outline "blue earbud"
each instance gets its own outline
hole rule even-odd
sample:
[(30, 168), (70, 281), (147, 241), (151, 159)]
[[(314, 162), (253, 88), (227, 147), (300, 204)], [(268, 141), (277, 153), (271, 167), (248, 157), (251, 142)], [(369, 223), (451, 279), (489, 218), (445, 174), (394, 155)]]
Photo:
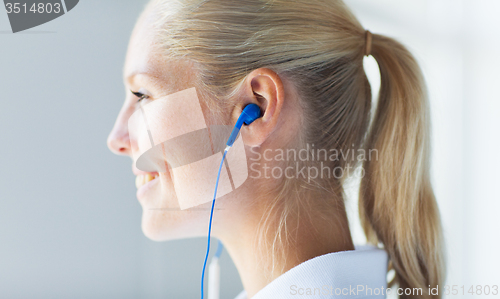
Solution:
[[(243, 124), (249, 125), (250, 124), (261, 116), (261, 112), (259, 107), (255, 104), (248, 104), (243, 110), (235, 125), (235, 126), (227, 142), (227, 146), (224, 151), (218, 172), (215, 187), (210, 216), (209, 223), (207, 245), (206, 253), (204, 262), (203, 267), (201, 279), (201, 299), (204, 299), (204, 280), (205, 272), (207, 261), (209, 254), (210, 244), (211, 228), (214, 208), (221, 171), (226, 155), (228, 151), (235, 141), (241, 128)], [(218, 258), (222, 251), (222, 244), (219, 240), (217, 249), (216, 258)]]
[(235, 125), (235, 126), (227, 142), (227, 146), (230, 147), (232, 146), (236, 139), (243, 123), (247, 125), (251, 124), (252, 122), (261, 117), (261, 112), (259, 106), (255, 104), (248, 104), (243, 110)]

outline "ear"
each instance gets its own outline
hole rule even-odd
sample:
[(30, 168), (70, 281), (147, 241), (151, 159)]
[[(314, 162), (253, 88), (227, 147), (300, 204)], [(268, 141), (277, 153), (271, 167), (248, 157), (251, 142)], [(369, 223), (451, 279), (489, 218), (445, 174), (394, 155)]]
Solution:
[[(243, 106), (252, 103), (257, 104), (261, 110), (262, 117), (256, 120), (248, 126), (244, 125), (241, 130), (242, 137), (245, 144), (251, 146), (260, 146), (266, 140), (276, 127), (281, 114), (285, 96), (283, 83), (279, 76), (272, 70), (265, 68), (260, 68), (251, 72), (246, 78), (241, 89), (240, 98), (244, 100)], [(243, 107), (239, 111), (235, 111), (236, 120)]]

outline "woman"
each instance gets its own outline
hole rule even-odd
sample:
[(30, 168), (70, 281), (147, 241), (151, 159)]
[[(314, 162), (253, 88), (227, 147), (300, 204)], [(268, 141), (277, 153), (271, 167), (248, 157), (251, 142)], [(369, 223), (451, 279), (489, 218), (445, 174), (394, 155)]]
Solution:
[[(139, 19), (131, 37), (124, 70), (128, 95), (107, 142), (112, 152), (133, 157), (135, 140), (128, 132), (127, 122), (138, 106), (195, 86), (206, 122), (233, 125), (244, 107), (252, 102), (261, 108), (262, 117), (242, 128), (241, 134), (248, 158), (249, 177), (240, 187), (218, 199), (213, 216), (212, 235), (221, 240), (237, 267), (245, 290), (237, 298), (294, 298), (298, 295), (319, 294), (326, 298), (337, 295), (385, 297), (387, 270), (395, 269), (389, 285), (397, 285), (399, 289), (392, 289), (402, 298), (441, 298), (435, 288), (444, 281), (443, 243), (439, 214), (429, 177), (429, 112), (424, 83), (419, 66), (406, 48), (393, 39), (366, 31), (341, 0), (257, 0), (241, 1), (219, 0), (157, 0), (149, 3)], [(155, 240), (167, 240), (197, 236), (206, 236), (211, 202), (201, 204), (198, 209), (176, 210), (175, 190), (179, 181), (169, 169), (159, 173), (139, 171), (134, 165), (138, 188), (137, 196), (143, 208), (142, 228), (146, 236)], [(359, 197), (360, 217), (369, 242), (375, 246), (355, 250), (350, 233), (344, 203), (343, 185), (359, 165), (361, 181)], [(378, 101), (371, 118), (371, 90), (363, 68), (364, 55), (373, 55), (380, 67), (381, 85)], [(290, 155), (290, 150), (305, 150), (311, 156)], [(316, 175), (311, 169), (319, 170), (323, 175)]]

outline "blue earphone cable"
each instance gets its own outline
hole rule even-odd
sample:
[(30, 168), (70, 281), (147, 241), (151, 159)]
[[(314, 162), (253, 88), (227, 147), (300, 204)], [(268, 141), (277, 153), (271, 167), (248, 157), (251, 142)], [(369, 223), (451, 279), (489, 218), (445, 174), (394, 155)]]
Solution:
[[(220, 166), (218, 172), (215, 188), (214, 195), (212, 203), (210, 218), (209, 223), (208, 238), (206, 254), (203, 267), (201, 281), (201, 299), (205, 298), (204, 297), (204, 278), (206, 265), (209, 254), (210, 244), (210, 238), (213, 213), (218, 186), (221, 170), (227, 153), (229, 149), (229, 145), (225, 150), (222, 158)], [(222, 251), (222, 245), (220, 241), (219, 240), (216, 256), (219, 257)]]
[[(235, 141), (243, 124), (250, 125), (254, 121), (261, 116), (261, 112), (259, 106), (255, 104), (248, 104), (243, 110), (239, 117), (231, 134), (226, 144), (227, 146), (224, 151), (222, 159), (218, 172), (215, 188), (210, 217), (209, 224), (208, 238), (206, 254), (204, 262), (201, 280), (201, 299), (205, 298), (204, 297), (204, 277), (207, 260), (209, 255), (211, 227), (212, 223), (213, 213), (217, 191), (221, 170), (227, 153)], [(215, 257), (219, 258), (222, 251), (222, 244), (219, 239), (217, 251)]]

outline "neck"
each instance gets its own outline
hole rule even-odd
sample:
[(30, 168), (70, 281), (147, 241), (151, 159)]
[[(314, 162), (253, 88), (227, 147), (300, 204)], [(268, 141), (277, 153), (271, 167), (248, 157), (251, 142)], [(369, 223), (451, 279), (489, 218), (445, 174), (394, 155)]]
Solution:
[[(228, 234), (224, 234), (221, 238), (238, 271), (248, 298), (252, 297), (260, 290), (279, 276), (294, 267), (312, 258), (329, 253), (350, 250), (355, 250), (348, 226), (348, 222), (342, 198), (331, 201), (341, 202), (327, 212), (323, 208), (315, 211), (300, 211), (300, 213), (289, 214), (286, 219), (287, 232), (280, 228), (279, 217), (281, 211), (274, 213), (275, 217), (264, 225), (268, 233), (261, 236), (260, 220), (265, 218), (262, 210), (255, 209), (247, 213), (245, 221), (239, 221), (239, 225)], [(282, 236), (281, 241), (275, 236)], [(308, 205), (299, 205), (301, 208)]]

